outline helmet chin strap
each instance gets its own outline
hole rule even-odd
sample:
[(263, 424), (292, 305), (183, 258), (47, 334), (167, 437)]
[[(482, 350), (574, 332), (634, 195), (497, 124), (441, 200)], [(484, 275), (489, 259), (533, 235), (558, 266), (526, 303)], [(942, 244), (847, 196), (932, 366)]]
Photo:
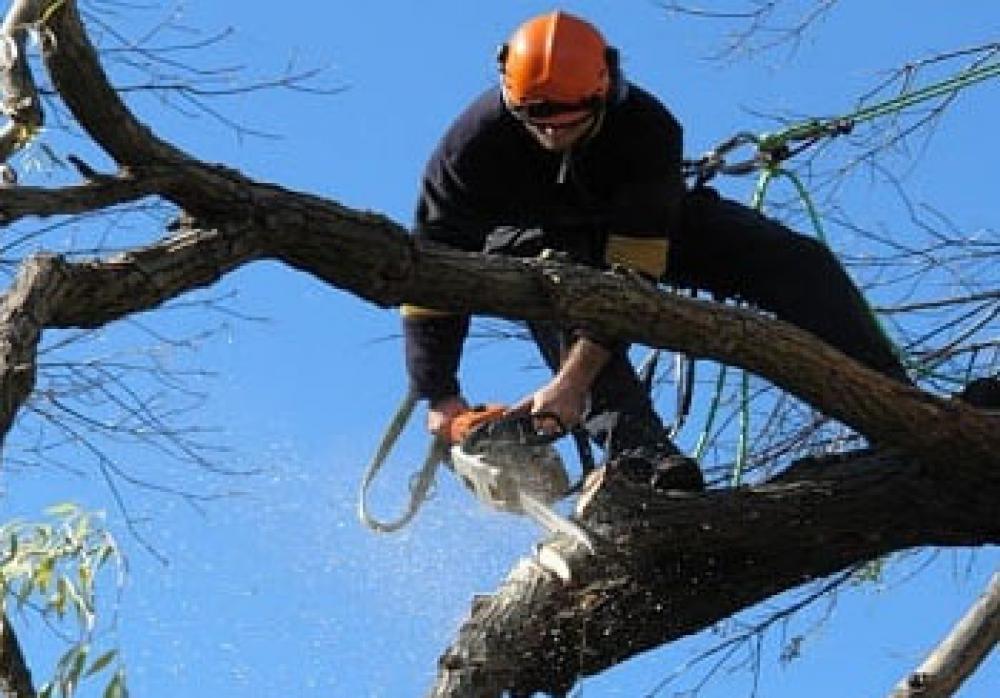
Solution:
[(514, 105), (511, 103), (508, 91), (502, 80), (501, 79), (500, 87), (501, 95), (504, 106), (508, 113), (516, 117), (514, 109)]
[(594, 137), (600, 130), (603, 125), (606, 113), (608, 108), (606, 104), (602, 104), (600, 108), (596, 111), (594, 120), (590, 128), (581, 137), (578, 142), (578, 143), (587, 141)]
[(606, 104), (602, 104), (594, 113), (593, 121), (586, 131), (579, 136), (565, 151), (567, 153), (584, 144), (596, 136), (603, 125), (606, 113), (608, 108)]

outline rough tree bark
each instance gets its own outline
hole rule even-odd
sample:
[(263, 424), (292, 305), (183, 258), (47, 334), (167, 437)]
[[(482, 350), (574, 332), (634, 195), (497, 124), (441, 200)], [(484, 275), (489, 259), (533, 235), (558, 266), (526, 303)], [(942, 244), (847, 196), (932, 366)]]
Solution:
[(35, 694), (30, 673), (16, 636), (7, 619), (3, 617), (0, 621), (0, 698), (34, 698)]
[(477, 604), (453, 647), (444, 655), (435, 696), (464, 696), (565, 692), (579, 676), (594, 673), (640, 651), (704, 627), (748, 605), (803, 582), (887, 552), (922, 545), (980, 545), (1000, 542), (1000, 523), (994, 509), (1000, 490), (1000, 419), (883, 378), (795, 328), (751, 312), (670, 295), (630, 275), (598, 272), (554, 262), (488, 258), (415, 243), (400, 226), (381, 216), (349, 210), (332, 201), (254, 181), (230, 169), (203, 163), (162, 141), (134, 117), (107, 81), (72, 0), (49, 5), (45, 62), (59, 93), (82, 127), (120, 166), (114, 175), (98, 175), (80, 163), (84, 184), (62, 190), (0, 189), (0, 220), (6, 224), (23, 217), (71, 213), (156, 194), (185, 210), (180, 227), (156, 243), (107, 259), (76, 262), (54, 255), (29, 258), (0, 304), (0, 429), (5, 435), (34, 387), (37, 345), (45, 328), (96, 327), (215, 282), (225, 274), (254, 260), (275, 259), (382, 307), (408, 302), (450, 310), (523, 319), (554, 319), (653, 346), (666, 347), (740, 366), (767, 378), (883, 445), (882, 451), (800, 463), (775, 480), (757, 487), (687, 497), (653, 492), (616, 474), (606, 474), (579, 519), (604, 543), (595, 558), (584, 558), (564, 540), (547, 541), (540, 554), (519, 564), (496, 596)]
[(517, 566), (494, 596), (478, 600), (452, 647), (443, 655), (433, 696), (497, 696), (506, 690), (521, 696), (537, 691), (562, 695), (582, 676), (592, 675), (638, 653), (706, 627), (776, 593), (892, 551), (925, 545), (981, 545), (997, 542), (1000, 528), (993, 499), (1000, 485), (996, 472), (984, 480), (953, 478), (950, 467), (898, 454), (863, 451), (800, 462), (765, 485), (696, 496), (654, 492), (612, 468), (578, 520), (604, 544), (593, 559), (565, 540), (553, 539)]
[(41, 7), (46, 3), (37, 0), (20, 0), (12, 4), (0, 28), (0, 35), (4, 40), (0, 47), (0, 60), (6, 68), (0, 72), (0, 87), (3, 97), (0, 107), (9, 120), (0, 131), (0, 160), (5, 162), (15, 150), (24, 144), (34, 132), (42, 126), (43, 118), (39, 96), (28, 63), (26, 46), (29, 28), (39, 19)]

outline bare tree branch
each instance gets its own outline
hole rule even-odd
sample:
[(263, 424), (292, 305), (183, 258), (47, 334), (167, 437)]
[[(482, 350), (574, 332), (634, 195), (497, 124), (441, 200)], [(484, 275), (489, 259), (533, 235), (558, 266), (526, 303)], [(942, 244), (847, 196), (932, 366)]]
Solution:
[(153, 178), (107, 177), (92, 183), (58, 189), (23, 187), (0, 189), (0, 222), (8, 224), (25, 216), (43, 216), (76, 214), (137, 200), (157, 192), (162, 186)]
[(698, 5), (680, 0), (667, 0), (656, 3), (667, 13), (703, 20), (725, 22), (728, 29), (723, 48), (712, 58), (717, 59), (733, 59), (742, 54), (752, 54), (773, 49), (789, 43), (793, 48), (802, 41), (806, 33), (837, 5), (840, 0), (749, 0), (737, 3), (736, 9), (728, 9), (734, 3), (716, 2), (704, 2)]
[(1000, 641), (1000, 573), (995, 573), (983, 594), (920, 666), (917, 670), (901, 681), (891, 694), (891, 698), (946, 698), (954, 693), (990, 653)]

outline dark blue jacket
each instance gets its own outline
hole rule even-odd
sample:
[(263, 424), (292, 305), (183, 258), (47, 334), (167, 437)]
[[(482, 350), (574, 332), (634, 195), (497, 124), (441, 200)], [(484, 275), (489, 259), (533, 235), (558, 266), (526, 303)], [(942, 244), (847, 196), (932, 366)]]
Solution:
[[(685, 188), (681, 172), (682, 136), (680, 124), (654, 96), (631, 84), (623, 98), (608, 106), (596, 131), (564, 154), (544, 150), (504, 105), (499, 87), (486, 91), (461, 114), (446, 133), (426, 165), (416, 212), (415, 235), (467, 251), (530, 255), (546, 247), (566, 253), (572, 261), (600, 268), (617, 262), (658, 278), (664, 271), (670, 232), (677, 227)], [(406, 305), (403, 309), (408, 373), (420, 396), (433, 400), (459, 393), (456, 372), (469, 319)]]

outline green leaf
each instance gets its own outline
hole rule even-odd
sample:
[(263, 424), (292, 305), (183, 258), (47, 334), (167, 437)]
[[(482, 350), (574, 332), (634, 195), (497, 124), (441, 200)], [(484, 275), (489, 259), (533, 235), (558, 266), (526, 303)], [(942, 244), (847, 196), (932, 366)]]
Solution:
[(33, 580), (41, 593), (46, 593), (51, 582), (52, 576), (56, 561), (55, 556), (49, 556), (42, 559), (35, 571), (33, 576)]
[(29, 579), (27, 581), (23, 582), (17, 594), (18, 607), (23, 607), (27, 602), (34, 590), (34, 585), (33, 580)]
[(100, 554), (98, 558), (97, 567), (102, 568), (111, 556), (116, 553), (116, 549), (114, 545), (109, 542), (100, 548)]
[(76, 519), (71, 536), (72, 540), (79, 545), (83, 545), (90, 533), (90, 521), (89, 517), (85, 515), (81, 515)]
[(46, 514), (54, 518), (67, 518), (79, 514), (80, 510), (78, 506), (69, 502), (65, 502), (50, 506), (45, 509)]
[(66, 695), (72, 695), (75, 691), (75, 689), (83, 672), (89, 652), (89, 645), (85, 644), (81, 644), (77, 648), (76, 654), (68, 671), (65, 678), (64, 688)]
[(54, 610), (60, 620), (64, 617), (66, 608), (66, 593), (60, 579), (55, 592), (50, 597), (48, 601), (48, 608)]
[(54, 597), (50, 603), (57, 612), (61, 618), (65, 613), (67, 602), (72, 598), (73, 590), (70, 588), (71, 584), (64, 575), (59, 577), (56, 587), (56, 592)]
[(67, 597), (76, 612), (81, 624), (86, 630), (90, 630), (93, 625), (93, 612), (87, 601), (66, 575), (62, 575), (59, 582)]
[(46, 614), (58, 614), (59, 620), (69, 624), (78, 621), (78, 641), (62, 654), (52, 672), (52, 679), (39, 690), (39, 698), (73, 698), (81, 683), (99, 673), (108, 680), (103, 692), (104, 698), (127, 698), (128, 694), (120, 652), (116, 649), (105, 651), (93, 658), (88, 640), (96, 622), (98, 586), (102, 584), (100, 570), (109, 560), (120, 570), (122, 562), (112, 536), (101, 528), (102, 517), (88, 514), (73, 504), (66, 503), (47, 508), (48, 515), (63, 517), (56, 525), (13, 522), (0, 523), (0, 611), (14, 604), (39, 603)]
[(57, 673), (61, 674), (65, 674), (73, 663), (84, 645), (75, 644), (63, 653), (57, 663)]
[(40, 549), (48, 548), (54, 532), (51, 526), (39, 524), (34, 526), (35, 545)]
[(125, 685), (125, 681), (124, 672), (120, 669), (114, 676), (107, 686), (103, 694), (102, 698), (127, 698), (127, 691)]
[(79, 588), (80, 588), (82, 594), (89, 596), (92, 588), (93, 575), (89, 565), (84, 562), (80, 562), (78, 569)]
[(110, 664), (117, 656), (117, 650), (113, 649), (104, 653), (96, 658), (83, 676), (88, 677), (100, 672)]

